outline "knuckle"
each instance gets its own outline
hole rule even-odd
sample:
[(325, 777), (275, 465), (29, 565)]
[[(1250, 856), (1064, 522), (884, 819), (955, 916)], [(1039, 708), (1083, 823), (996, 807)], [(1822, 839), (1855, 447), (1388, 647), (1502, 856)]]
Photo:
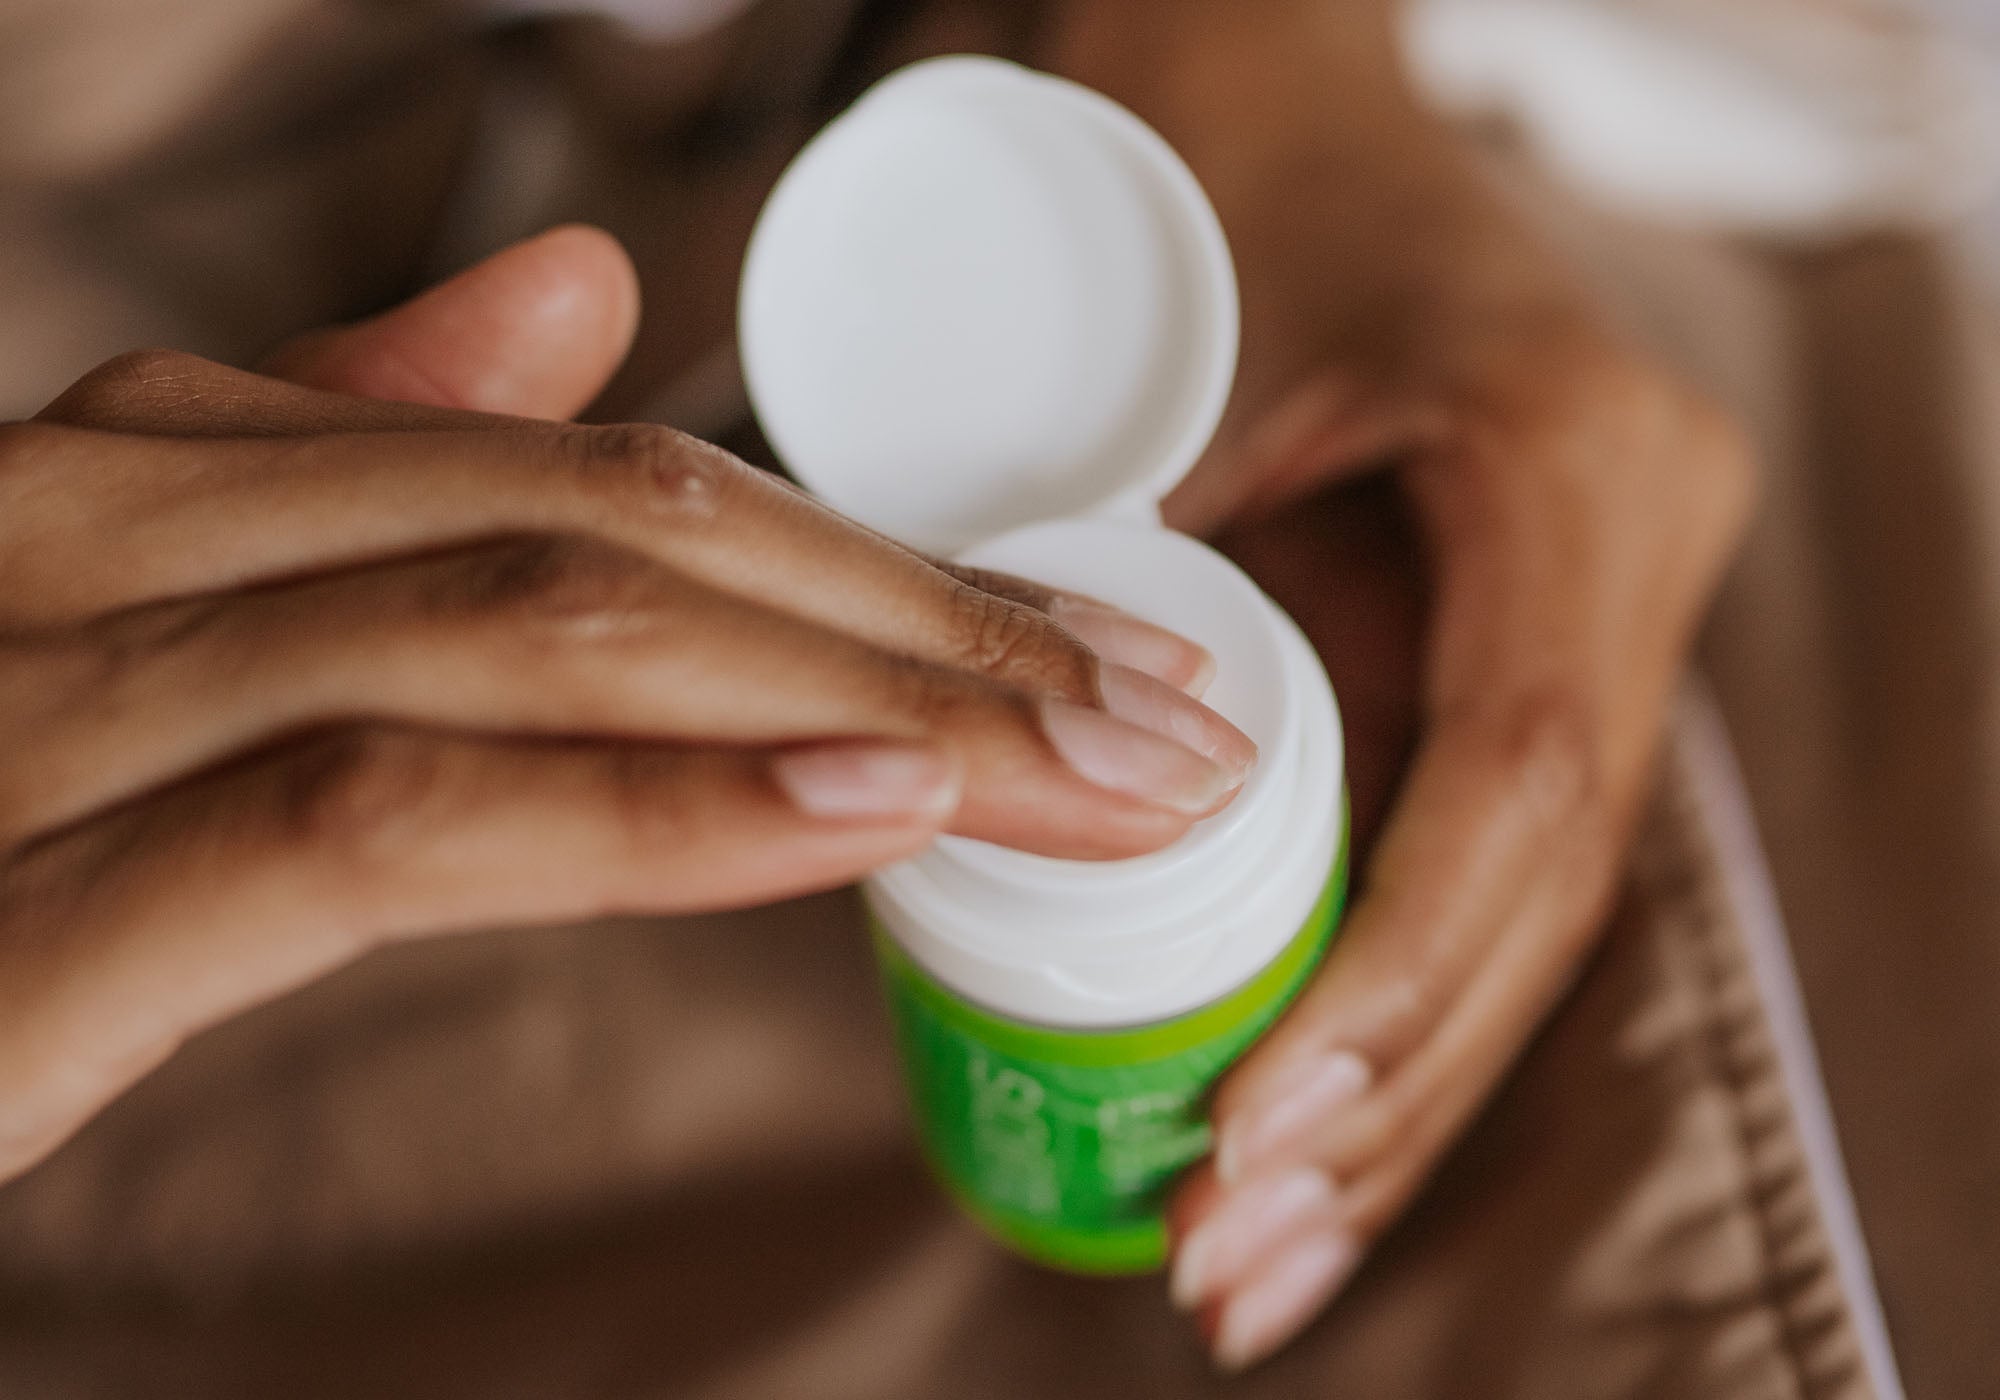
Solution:
[(621, 424), (574, 428), (560, 437), (582, 487), (601, 496), (606, 507), (621, 514), (636, 510), (657, 521), (695, 524), (715, 516), (726, 493), (752, 469), (725, 451), (679, 431), (658, 424)]
[(195, 643), (225, 621), (230, 611), (226, 599), (201, 598), (149, 608), (137, 613), (111, 617), (76, 634), (69, 646), (59, 649), (73, 657), (73, 668), (88, 668), (87, 691), (114, 704), (140, 683), (141, 677), (164, 658)]
[(85, 374), (44, 411), (43, 418), (82, 425), (106, 424), (116, 426), (134, 414), (169, 406), (197, 393), (204, 380), (221, 367), (197, 356), (170, 349), (149, 348), (122, 353)]
[(181, 380), (210, 366), (211, 362), (189, 353), (169, 348), (152, 347), (125, 352), (110, 359), (85, 376), (84, 382), (99, 381), (139, 388)]
[(340, 887), (363, 889), (384, 869), (406, 858), (412, 847), (434, 835), (444, 821), (460, 787), (460, 775), (443, 746), (422, 736), (373, 727), (354, 727), (319, 736), (301, 746), (281, 775), (275, 829), (279, 841), (304, 862), (325, 872)]
[(950, 576), (976, 589), (1048, 612), (1056, 596), (1054, 590), (1013, 575), (993, 570), (932, 559), (925, 555), (928, 562)]
[(956, 660), (964, 667), (1026, 690), (1087, 702), (1095, 698), (1097, 661), (1093, 652), (1046, 614), (962, 582), (955, 587), (953, 608), (957, 646)]
[(626, 549), (588, 538), (544, 537), (511, 543), (471, 559), (462, 573), (449, 580), (438, 610), (448, 614), (503, 618), (509, 627), (560, 640), (591, 641), (649, 630), (657, 624), (669, 593), (668, 575), (651, 561)]
[(1445, 969), (1443, 955), (1423, 956), (1426, 949), (1413, 945), (1399, 968), (1370, 985), (1370, 1017), (1377, 1041), (1387, 1039), (1395, 1050), (1406, 1050), (1409, 1039), (1436, 1024), (1448, 1006), (1452, 982)]
[(1587, 484), (1607, 480), (1606, 463), (1643, 463), (1660, 455), (1653, 449), (1673, 436), (1673, 427), (1683, 420), (1688, 390), (1668, 371), (1647, 358), (1592, 342), (1559, 350), (1535, 361), (1540, 371), (1531, 385), (1507, 376), (1496, 386), (1480, 386), (1465, 407), (1472, 444), (1485, 450), (1472, 455), (1492, 469), (1506, 474), (1528, 465)]
[(620, 746), (604, 754), (610, 818), (625, 848), (640, 860), (660, 852), (684, 850), (696, 845), (701, 829), (703, 808), (686, 793), (686, 756), (665, 750)]
[(1591, 833), (1604, 827), (1609, 814), (1596, 738), (1598, 730), (1592, 706), (1575, 688), (1551, 684), (1519, 694), (1493, 706), (1480, 720), (1481, 740), (1494, 759), (1499, 774), (1511, 787), (1535, 828), (1550, 834)]
[(984, 703), (1013, 704), (1015, 699), (958, 670), (916, 657), (894, 655), (886, 657), (878, 673), (884, 690), (883, 703), (888, 712), (902, 717), (915, 732), (931, 734), (963, 727)]

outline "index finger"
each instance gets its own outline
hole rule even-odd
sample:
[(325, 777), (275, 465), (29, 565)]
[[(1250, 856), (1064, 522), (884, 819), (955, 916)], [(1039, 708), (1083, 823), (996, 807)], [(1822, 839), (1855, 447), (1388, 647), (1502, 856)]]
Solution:
[[(19, 622), (34, 625), (438, 550), (503, 535), (562, 533), (591, 536), (634, 549), (715, 587), (906, 654), (982, 672), (1010, 684), (1086, 702), (1096, 698), (1095, 657), (1063, 622), (1074, 622), (1116, 660), (1179, 684), (1206, 671), (1206, 653), (1192, 642), (1109, 609), (1011, 583), (1016, 595), (1037, 597), (1039, 609), (969, 582), (707, 444), (662, 427), (638, 424), (596, 428), (488, 420), (475, 425), (460, 419), (448, 430), (347, 431), (303, 438), (160, 439), (38, 423), (20, 426), (5, 438), (6, 472), (13, 495), (60, 506), (0, 513), (0, 567)], [(260, 391), (256, 377), (197, 368), (205, 397), (226, 399), (232, 376), (244, 398)], [(435, 414), (378, 404), (371, 412)]]

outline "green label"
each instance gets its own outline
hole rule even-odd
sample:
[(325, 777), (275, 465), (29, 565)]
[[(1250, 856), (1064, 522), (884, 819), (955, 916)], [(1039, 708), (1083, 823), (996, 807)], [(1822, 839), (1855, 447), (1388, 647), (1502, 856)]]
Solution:
[(1130, 1030), (1083, 1032), (1056, 1030), (1002, 1018), (959, 999), (918, 968), (878, 927), (876, 938), (921, 1138), (935, 1170), (965, 1210), (1006, 1244), (1040, 1262), (1082, 1273), (1137, 1273), (1159, 1268), (1168, 1253), (1162, 1209), (1174, 1178), (1210, 1149), (1206, 1096), (1216, 1080), (1273, 1022), (1306, 983), (1329, 943), (1344, 901), (1347, 863), (1345, 834), (1336, 868), (1313, 914), (1278, 959), (1235, 993), (1176, 1019)]

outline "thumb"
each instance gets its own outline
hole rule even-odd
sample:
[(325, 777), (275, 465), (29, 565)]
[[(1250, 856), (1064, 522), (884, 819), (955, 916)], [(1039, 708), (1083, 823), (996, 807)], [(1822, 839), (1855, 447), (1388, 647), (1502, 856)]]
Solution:
[(633, 265), (616, 240), (600, 229), (567, 225), (514, 245), (394, 309), (362, 322), (308, 334), (283, 346), (264, 364), (265, 372), (302, 385), (364, 397), (509, 415), (557, 419), (572, 417), (599, 394), (628, 351), (638, 318), (639, 292)]

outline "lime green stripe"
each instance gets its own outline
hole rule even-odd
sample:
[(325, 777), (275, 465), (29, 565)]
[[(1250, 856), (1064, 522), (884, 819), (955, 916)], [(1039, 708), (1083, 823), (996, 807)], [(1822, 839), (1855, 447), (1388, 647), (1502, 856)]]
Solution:
[(1338, 856), (1331, 878), (1299, 934), (1273, 963), (1229, 996), (1173, 1020), (1135, 1028), (1100, 1031), (1054, 1029), (1002, 1018), (961, 1000), (932, 980), (877, 923), (874, 937), (887, 974), (938, 1019), (1001, 1053), (1082, 1067), (1127, 1066), (1167, 1058), (1220, 1036), (1274, 1002), (1287, 1001), (1315, 967), (1344, 905), (1349, 871), (1346, 809)]
[(1089, 1225), (1073, 1227), (993, 1211), (969, 1195), (943, 1173), (936, 1173), (961, 1211), (996, 1240), (1033, 1262), (1067, 1273), (1091, 1276), (1124, 1276), (1154, 1272), (1164, 1266), (1169, 1252), (1169, 1234), (1163, 1221), (1157, 1217), (1121, 1226)]

